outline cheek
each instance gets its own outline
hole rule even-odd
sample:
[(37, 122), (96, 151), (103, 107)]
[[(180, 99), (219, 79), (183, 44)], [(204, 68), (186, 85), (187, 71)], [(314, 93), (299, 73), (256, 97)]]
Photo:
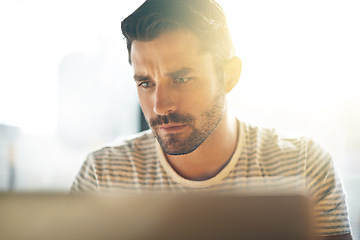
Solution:
[(199, 87), (198, 89), (188, 96), (191, 101), (187, 101), (187, 104), (190, 108), (197, 109), (200, 111), (204, 110), (214, 103), (214, 98), (218, 92), (219, 88), (217, 90), (215, 86), (208, 86), (206, 87)]

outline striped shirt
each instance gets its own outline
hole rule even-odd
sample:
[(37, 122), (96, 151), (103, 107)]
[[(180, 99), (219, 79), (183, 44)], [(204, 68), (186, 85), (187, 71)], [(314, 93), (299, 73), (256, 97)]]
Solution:
[(138, 134), (128, 139), (118, 146), (104, 148), (89, 154), (71, 188), (71, 193), (92, 192), (120, 192), (169, 191), (173, 192), (208, 191), (256, 191), (303, 191), (311, 196), (315, 202), (315, 214), (319, 235), (336, 235), (345, 234), (350, 232), (344, 193), (339, 179), (334, 170), (334, 166), (331, 157), (327, 151), (310, 139), (304, 137), (298, 138), (290, 138), (279, 135), (274, 129), (260, 128), (238, 121), (239, 129), (237, 145), (234, 154), (226, 166), (215, 176), (209, 179), (201, 181), (195, 181), (183, 178), (169, 164), (158, 142), (150, 130)]

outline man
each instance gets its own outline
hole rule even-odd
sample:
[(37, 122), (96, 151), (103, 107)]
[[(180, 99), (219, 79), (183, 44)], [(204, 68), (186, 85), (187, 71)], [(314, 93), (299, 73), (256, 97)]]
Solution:
[(98, 192), (135, 191), (206, 191), (253, 190), (260, 186), (303, 187), (315, 198), (319, 235), (327, 236), (323, 239), (351, 239), (343, 191), (338, 179), (334, 172), (330, 155), (314, 142), (305, 138), (295, 139), (280, 137), (275, 130), (258, 128), (239, 121), (228, 112), (225, 96), (235, 86), (239, 79), (242, 65), (240, 59), (234, 55), (234, 51), (225, 16), (220, 6), (212, 0), (148, 0), (122, 22), (122, 31), (127, 43), (129, 61), (133, 68), (140, 104), (145, 117), (151, 129), (127, 140), (120, 146), (104, 148), (89, 155), (84, 164), (72, 187), (72, 192), (94, 191)]

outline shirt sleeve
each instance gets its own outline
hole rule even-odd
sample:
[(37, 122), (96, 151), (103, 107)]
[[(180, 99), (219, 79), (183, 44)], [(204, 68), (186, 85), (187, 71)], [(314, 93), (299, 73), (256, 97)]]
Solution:
[(334, 164), (330, 155), (327, 151), (318, 144), (311, 140), (307, 142), (306, 165), (306, 181), (307, 189), (314, 201), (314, 209), (316, 230), (319, 235), (327, 236), (330, 235), (338, 235), (350, 233), (350, 227), (348, 217), (344, 191), (339, 177), (334, 168)]
[(89, 154), (83, 164), (79, 172), (74, 181), (70, 190), (70, 194), (90, 193), (98, 192), (100, 191), (99, 182), (97, 177), (96, 172), (94, 161), (94, 156), (91, 154)]

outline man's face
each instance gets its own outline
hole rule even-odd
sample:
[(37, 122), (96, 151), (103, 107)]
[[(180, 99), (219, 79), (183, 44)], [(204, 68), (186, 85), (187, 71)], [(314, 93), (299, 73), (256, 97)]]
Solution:
[(216, 72), (212, 55), (200, 51), (199, 41), (193, 34), (182, 31), (173, 31), (162, 34), (157, 38), (151, 41), (136, 41), (132, 42), (131, 58), (135, 74), (134, 76), (137, 86), (139, 101), (146, 119), (162, 148), (167, 154), (174, 155), (188, 154), (196, 149), (207, 139), (223, 117), (225, 109), (225, 95), (224, 84)]

